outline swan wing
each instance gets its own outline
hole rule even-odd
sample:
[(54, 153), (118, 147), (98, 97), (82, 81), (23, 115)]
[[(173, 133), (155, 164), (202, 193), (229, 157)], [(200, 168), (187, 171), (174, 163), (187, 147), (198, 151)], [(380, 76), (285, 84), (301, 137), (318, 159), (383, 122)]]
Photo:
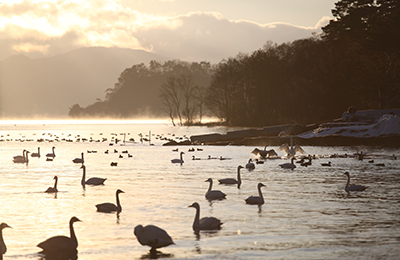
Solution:
[(298, 145), (297, 144), (294, 148), (294, 151), (297, 152), (302, 153), (300, 154), (305, 154), (305, 151)]
[(277, 149), (280, 151), (285, 151), (287, 154), (289, 151), (289, 145), (287, 144), (285, 144), (281, 146)]

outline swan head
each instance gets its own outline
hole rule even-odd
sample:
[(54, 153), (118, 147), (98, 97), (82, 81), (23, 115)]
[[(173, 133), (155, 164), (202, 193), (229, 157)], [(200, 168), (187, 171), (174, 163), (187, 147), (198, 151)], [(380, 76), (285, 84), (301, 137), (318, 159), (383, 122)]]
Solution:
[(81, 222), (81, 220), (80, 220), (76, 217), (75, 216), (71, 218), (70, 222), (71, 224), (75, 222)]
[(0, 224), (0, 230), (3, 230), (5, 228), (13, 228), (7, 224), (3, 222), (3, 223)]
[(347, 171), (343, 174), (349, 177), (349, 172), (348, 173)]
[(258, 183), (258, 188), (265, 187), (267, 186), (262, 183)]
[(237, 169), (239, 170), (240, 169), (245, 168), (241, 165), (239, 165)]
[(204, 182), (208, 182), (212, 183), (212, 180), (213, 179), (209, 178)]
[(119, 189), (116, 191), (116, 193), (117, 195), (121, 193), (125, 193), (125, 192)]
[(181, 155), (186, 153), (182, 152), (184, 151), (180, 152)]
[(196, 202), (194, 202), (194, 203), (188, 206), (188, 207), (192, 207), (198, 209), (200, 208), (199, 204)]
[(79, 168), (82, 169), (86, 169), (86, 167), (87, 166), (83, 165)]
[(58, 177), (56, 176), (55, 175), (53, 179), (58, 180)]

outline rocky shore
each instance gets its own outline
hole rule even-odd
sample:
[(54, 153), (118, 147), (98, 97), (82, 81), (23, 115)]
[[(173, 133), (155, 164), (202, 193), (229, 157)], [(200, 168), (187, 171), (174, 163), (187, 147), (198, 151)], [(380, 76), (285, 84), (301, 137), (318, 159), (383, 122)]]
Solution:
[[(350, 115), (345, 112), (342, 118), (327, 123), (304, 126), (300, 125), (286, 125), (266, 127), (259, 129), (250, 129), (226, 132), (226, 134), (211, 134), (190, 136), (191, 144), (216, 145), (238, 145), (263, 146), (267, 144), (271, 146), (279, 146), (289, 141), (293, 136), (293, 142), (299, 145), (307, 146), (357, 146), (362, 145), (373, 146), (400, 147), (400, 109), (394, 109), (390, 110), (374, 110), (358, 111)], [(343, 118), (349, 119), (353, 119), (346, 122)]]

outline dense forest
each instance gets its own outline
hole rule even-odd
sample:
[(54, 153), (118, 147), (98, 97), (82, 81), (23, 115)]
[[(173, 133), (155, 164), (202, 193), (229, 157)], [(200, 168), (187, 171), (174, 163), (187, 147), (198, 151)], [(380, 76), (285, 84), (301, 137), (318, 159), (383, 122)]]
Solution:
[(146, 67), (143, 63), (123, 71), (113, 89), (107, 89), (105, 101), (98, 100), (84, 109), (77, 104), (70, 109), (70, 117), (85, 116), (108, 116), (133, 117), (144, 114), (170, 117), (173, 123), (190, 125), (200, 122), (204, 115), (215, 116), (228, 125), (247, 126), (264, 126), (291, 123), (305, 124), (330, 120), (338, 117), (351, 105), (361, 109), (400, 108), (400, 21), (398, 0), (343, 0), (337, 2), (332, 12), (334, 17), (321, 33), (312, 37), (278, 45), (268, 41), (261, 49), (248, 54), (241, 54), (226, 59), (215, 65), (206, 62), (194, 63), (175, 61), (160, 63), (153, 61)]

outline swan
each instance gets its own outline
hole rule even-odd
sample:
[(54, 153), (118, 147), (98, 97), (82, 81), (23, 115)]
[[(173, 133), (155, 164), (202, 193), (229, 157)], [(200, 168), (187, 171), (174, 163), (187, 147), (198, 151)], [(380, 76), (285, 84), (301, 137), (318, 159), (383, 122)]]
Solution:
[(75, 222), (79, 222), (80, 220), (76, 217), (72, 217), (69, 222), (70, 233), (70, 237), (64, 236), (55, 236), (48, 239), (36, 245), (44, 251), (40, 252), (47, 255), (59, 255), (59, 254), (64, 252), (77, 253), (78, 242), (74, 231), (73, 224)]
[(28, 163), (29, 161), (28, 156), (30, 152), (25, 150), (24, 155), (23, 157), (18, 157), (20, 156), (14, 157), (14, 158), (13, 162), (16, 163)]
[(3, 259), (3, 255), (6, 253), (7, 249), (7, 248), (4, 241), (3, 236), (3, 229), (6, 228), (11, 228), (11, 226), (9, 226), (9, 225), (5, 223), (1, 223), (0, 226), (0, 259)]
[(294, 163), (294, 157), (291, 158), (291, 163), (286, 163), (278, 165), (282, 168), (287, 169), (292, 169), (292, 170), (297, 167), (296, 166)]
[(326, 166), (330, 167), (331, 166), (331, 162), (330, 161), (327, 163), (321, 163), (321, 166)]
[(348, 194), (351, 191), (363, 191), (367, 188), (366, 186), (358, 185), (352, 185), (348, 184), (350, 183), (350, 176), (349, 172), (345, 172), (344, 175), (346, 175), (348, 179), (345, 187), (345, 190)]
[(205, 195), (206, 199), (211, 200), (218, 200), (225, 199), (226, 196), (227, 195), (219, 190), (212, 190), (212, 188), (213, 182), (211, 178), (209, 178), (204, 182), (209, 182), (209, 188)]
[(291, 142), (290, 149), (288, 144), (285, 144), (278, 148), (279, 151), (283, 151), (282, 150), (286, 152), (288, 157), (294, 157), (297, 152), (301, 152), (299, 153), (304, 154), (305, 152), (301, 147), (297, 145), (294, 148), (293, 145), (293, 136), (291, 136)]
[(50, 153), (46, 154), (46, 157), (51, 157), (52, 158), (56, 157), (55, 152), (55, 148), (53, 145), (52, 149), (52, 153)]
[(255, 164), (253, 163), (251, 157), (248, 162), (245, 167), (246, 167), (246, 169), (250, 170), (254, 170), (255, 168)]
[(38, 147), (38, 152), (37, 153), (33, 153), (32, 152), (31, 157), (36, 157), (40, 158), (40, 147)]
[(137, 225), (134, 229), (134, 234), (138, 240), (141, 245), (146, 245), (151, 247), (150, 251), (155, 252), (157, 248), (165, 247), (175, 243), (165, 230), (153, 225), (148, 225), (144, 227), (141, 225)]
[(214, 217), (204, 217), (200, 219), (200, 205), (196, 202), (195, 202), (191, 205), (187, 207), (192, 207), (196, 209), (196, 213), (194, 221), (192, 227), (194, 231), (207, 230), (217, 230), (221, 229), (221, 225), (223, 224), (220, 220)]
[(251, 196), (246, 199), (245, 198), (245, 202), (248, 204), (255, 205), (260, 205), (264, 204), (264, 199), (261, 191), (261, 187), (265, 187), (265, 185), (261, 183), (258, 183), (257, 187), (258, 189), (259, 196)]
[(256, 148), (251, 152), (256, 155), (260, 155), (260, 157), (265, 159), (265, 158), (274, 156), (278, 156), (274, 149), (268, 150), (266, 150), (266, 147), (269, 145), (265, 145), (264, 148), (264, 150), (259, 150), (261, 149)]
[(183, 164), (184, 163), (183, 158), (183, 156), (184, 152), (180, 152), (180, 159), (172, 159), (171, 162), (174, 163), (178, 163)]
[(76, 158), (72, 160), (74, 163), (79, 163), (83, 164), (84, 162), (84, 154), (82, 151), (81, 156), (81, 158)]
[(22, 155), (13, 156), (13, 160), (14, 162), (17, 161), (25, 161), (25, 157), (26, 159), (25, 154), (26, 150), (24, 149), (22, 153)]
[(226, 178), (217, 180), (219, 181), (219, 184), (238, 184), (238, 187), (240, 187), (241, 183), (240, 169), (244, 168), (243, 166), (239, 165), (237, 168), (237, 179), (231, 178)]
[(54, 187), (50, 187), (44, 192), (48, 193), (51, 193), (58, 192), (57, 187), (58, 179), (57, 175), (56, 177), (55, 175), (53, 179), (55, 180)]
[(112, 203), (107, 203), (97, 204), (96, 207), (98, 212), (110, 213), (116, 211), (118, 213), (122, 211), (122, 208), (120, 204), (119, 195), (120, 193), (124, 193), (125, 192), (119, 189), (116, 192), (116, 201), (117, 205), (116, 205)]
[(86, 166), (82, 164), (81, 169), (83, 169), (83, 173), (81, 183), (84, 188), (85, 186), (85, 184), (90, 185), (104, 185), (106, 178), (102, 178), (94, 177), (87, 179), (89, 180), (85, 180), (86, 178)]

